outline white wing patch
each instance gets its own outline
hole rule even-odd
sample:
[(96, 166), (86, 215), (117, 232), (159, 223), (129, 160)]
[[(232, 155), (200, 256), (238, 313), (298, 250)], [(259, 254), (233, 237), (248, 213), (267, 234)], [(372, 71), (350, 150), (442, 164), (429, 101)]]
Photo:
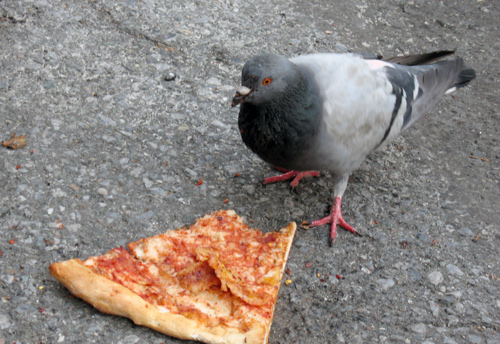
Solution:
[(385, 67), (395, 68), (393, 65), (387, 62), (380, 60), (366, 60), (366, 63), (369, 65), (370, 69), (375, 70)]
[(420, 88), (420, 85), (416, 76), (415, 74), (414, 77), (414, 85), (415, 85), (414, 89), (413, 100), (416, 100), (418, 96)]

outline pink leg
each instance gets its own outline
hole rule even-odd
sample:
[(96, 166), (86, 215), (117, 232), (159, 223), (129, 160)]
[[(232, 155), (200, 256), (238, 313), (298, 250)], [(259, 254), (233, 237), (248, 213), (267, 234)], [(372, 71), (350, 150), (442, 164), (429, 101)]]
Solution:
[(314, 221), (310, 224), (311, 227), (318, 226), (326, 224), (331, 223), (330, 242), (331, 246), (334, 242), (336, 237), (337, 229), (337, 225), (339, 225), (345, 229), (359, 236), (362, 236), (353, 227), (346, 223), (341, 214), (341, 197), (336, 195), (335, 199), (334, 206), (332, 207), (330, 215), (322, 219)]
[(278, 176), (268, 177), (263, 180), (264, 185), (293, 178), (292, 182), (289, 184), (294, 188), (298, 186), (299, 182), (303, 177), (314, 176), (318, 177), (320, 175), (319, 171), (296, 171), (283, 169), (277, 166), (276, 169), (282, 172), (286, 172), (283, 174)]

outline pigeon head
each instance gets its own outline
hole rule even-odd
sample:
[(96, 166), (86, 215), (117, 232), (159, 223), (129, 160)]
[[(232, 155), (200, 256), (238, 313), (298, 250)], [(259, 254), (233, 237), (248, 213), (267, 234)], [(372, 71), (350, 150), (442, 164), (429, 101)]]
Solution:
[(256, 105), (263, 105), (270, 102), (284, 94), (288, 86), (300, 78), (300, 74), (296, 66), (283, 56), (271, 54), (265, 54), (250, 59), (244, 66), (242, 72), (242, 86), (238, 88), (231, 104), (233, 107), (242, 103), (250, 103)]

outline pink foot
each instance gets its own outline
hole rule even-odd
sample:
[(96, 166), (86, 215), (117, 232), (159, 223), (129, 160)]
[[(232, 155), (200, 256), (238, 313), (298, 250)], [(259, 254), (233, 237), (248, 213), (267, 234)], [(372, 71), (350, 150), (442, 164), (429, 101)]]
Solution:
[(334, 206), (332, 207), (330, 215), (322, 219), (314, 221), (310, 224), (310, 227), (319, 226), (326, 224), (331, 223), (330, 242), (331, 246), (335, 241), (337, 230), (337, 225), (341, 225), (340, 226), (356, 235), (361, 236), (352, 226), (346, 223), (341, 214), (341, 197), (337, 196), (335, 198)]
[(285, 173), (281, 175), (277, 176), (269, 177), (265, 178), (263, 182), (265, 185), (268, 184), (280, 181), (288, 180), (294, 178), (290, 184), (293, 188), (297, 187), (301, 178), (306, 177), (313, 176), (317, 177), (320, 175), (319, 171), (296, 171), (283, 169), (279, 167), (274, 167), (278, 170)]

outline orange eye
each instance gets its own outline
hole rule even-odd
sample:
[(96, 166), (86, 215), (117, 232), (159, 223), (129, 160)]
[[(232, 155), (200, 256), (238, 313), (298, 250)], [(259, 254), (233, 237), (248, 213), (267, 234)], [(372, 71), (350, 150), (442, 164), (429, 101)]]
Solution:
[(269, 77), (265, 79), (262, 81), (263, 86), (264, 85), (269, 85), (271, 82), (273, 80)]

